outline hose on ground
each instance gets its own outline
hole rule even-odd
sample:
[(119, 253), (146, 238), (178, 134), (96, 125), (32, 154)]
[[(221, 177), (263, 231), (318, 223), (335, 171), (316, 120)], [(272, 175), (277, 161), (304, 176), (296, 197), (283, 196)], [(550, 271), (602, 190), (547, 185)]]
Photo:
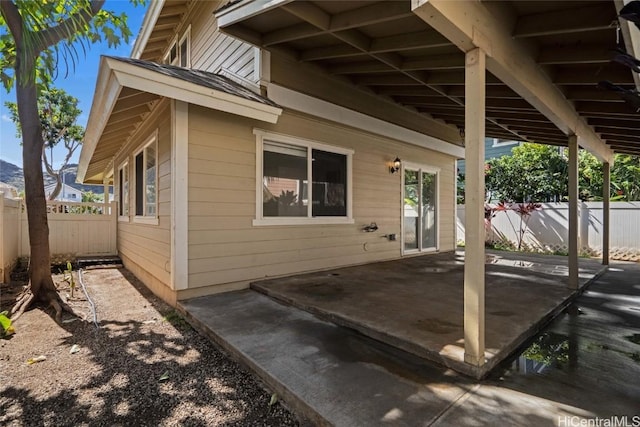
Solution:
[(90, 298), (83, 280), (82, 277), (83, 270), (79, 268), (78, 273), (78, 278), (81, 285), (83, 291), (90, 305), (93, 321), (93, 322), (98, 330), (100, 327), (97, 321), (97, 317), (95, 305), (91, 298)]

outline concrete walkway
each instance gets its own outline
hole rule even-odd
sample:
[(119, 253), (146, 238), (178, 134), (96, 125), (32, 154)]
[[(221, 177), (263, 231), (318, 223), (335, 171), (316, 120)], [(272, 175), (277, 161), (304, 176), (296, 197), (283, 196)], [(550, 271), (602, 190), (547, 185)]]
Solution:
[(468, 425), (577, 425), (562, 422), (570, 417), (588, 418), (620, 415), (639, 416), (640, 372), (640, 266), (633, 264), (616, 264), (593, 284), (571, 307), (535, 338), (523, 355), (485, 381), (478, 382), (340, 326), (317, 318), (310, 313), (280, 304), (265, 296), (250, 290), (198, 298), (183, 302), (180, 307), (189, 321), (259, 375), (294, 411), (318, 425), (357, 426), (390, 425), (422, 426), (431, 425), (463, 426)]
[[(473, 377), (482, 378), (566, 306), (574, 294), (567, 286), (568, 267), (566, 257), (537, 255), (495, 251), (487, 253), (486, 276), (486, 364), (479, 369), (464, 362), (463, 276), (464, 252), (433, 254), (255, 282), (252, 288), (288, 305), (292, 305), (337, 324), (351, 328), (365, 335)], [(582, 286), (602, 269), (601, 261), (593, 259), (580, 259), (580, 282)]]

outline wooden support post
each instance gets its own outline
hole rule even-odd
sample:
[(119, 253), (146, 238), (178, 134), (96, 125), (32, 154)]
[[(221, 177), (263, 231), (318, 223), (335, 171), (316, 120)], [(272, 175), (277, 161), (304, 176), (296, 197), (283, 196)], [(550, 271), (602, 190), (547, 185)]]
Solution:
[(109, 180), (106, 176), (103, 181), (103, 199), (104, 207), (103, 214), (106, 215), (110, 214), (109, 210), (108, 209), (110, 204), (109, 195), (110, 197), (109, 190)]
[(604, 161), (603, 166), (603, 211), (602, 215), (603, 220), (602, 227), (602, 265), (609, 265), (610, 225), (610, 163)]
[(485, 65), (486, 59), (485, 52), (478, 47), (466, 53), (465, 76), (465, 151), (466, 173), (465, 208), (465, 254), (464, 277), (464, 361), (475, 366), (482, 366), (485, 362), (485, 250), (484, 203), (485, 199), (484, 158), (485, 123), (485, 84), (486, 76)]
[(578, 267), (579, 235), (579, 224), (578, 207), (579, 199), (578, 176), (578, 154), (579, 148), (578, 143), (578, 139), (576, 135), (570, 135), (568, 139), (569, 156), (568, 163), (568, 171), (569, 175), (568, 179), (569, 199), (569, 231), (568, 235), (569, 263), (569, 273), (568, 288), (578, 290)]

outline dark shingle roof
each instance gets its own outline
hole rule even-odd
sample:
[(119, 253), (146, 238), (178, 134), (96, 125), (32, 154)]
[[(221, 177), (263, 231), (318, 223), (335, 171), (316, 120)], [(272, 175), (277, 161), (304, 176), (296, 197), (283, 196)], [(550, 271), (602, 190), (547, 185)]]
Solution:
[(256, 102), (275, 107), (279, 107), (277, 104), (267, 98), (256, 93), (225, 76), (209, 72), (185, 68), (164, 64), (159, 64), (144, 60), (110, 56), (105, 56), (108, 58), (131, 64), (137, 66), (168, 76), (173, 77), (205, 87), (223, 92)]

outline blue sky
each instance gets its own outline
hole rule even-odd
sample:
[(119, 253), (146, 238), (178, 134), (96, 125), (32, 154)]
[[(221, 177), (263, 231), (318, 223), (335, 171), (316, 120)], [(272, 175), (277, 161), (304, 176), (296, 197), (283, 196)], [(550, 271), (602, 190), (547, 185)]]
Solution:
[[(55, 86), (63, 89), (78, 99), (82, 113), (79, 119), (79, 124), (85, 126), (89, 115), (97, 77), (100, 55), (108, 55), (129, 57), (135, 38), (138, 34), (147, 6), (134, 7), (127, 0), (107, 0), (104, 8), (118, 13), (125, 12), (128, 16), (128, 24), (134, 36), (126, 43), (122, 43), (118, 48), (108, 48), (107, 43), (94, 44), (88, 49), (85, 57), (81, 56), (75, 70), (71, 69), (66, 77), (64, 64), (60, 68), (60, 74), (54, 83)], [(0, 86), (0, 159), (4, 160), (22, 167), (22, 148), (13, 123), (10, 119), (10, 115), (4, 104), (6, 100), (15, 102), (15, 90), (8, 93)], [(54, 164), (64, 156), (64, 150), (54, 151)], [(76, 163), (81, 149), (78, 149), (72, 159), (72, 163)]]

